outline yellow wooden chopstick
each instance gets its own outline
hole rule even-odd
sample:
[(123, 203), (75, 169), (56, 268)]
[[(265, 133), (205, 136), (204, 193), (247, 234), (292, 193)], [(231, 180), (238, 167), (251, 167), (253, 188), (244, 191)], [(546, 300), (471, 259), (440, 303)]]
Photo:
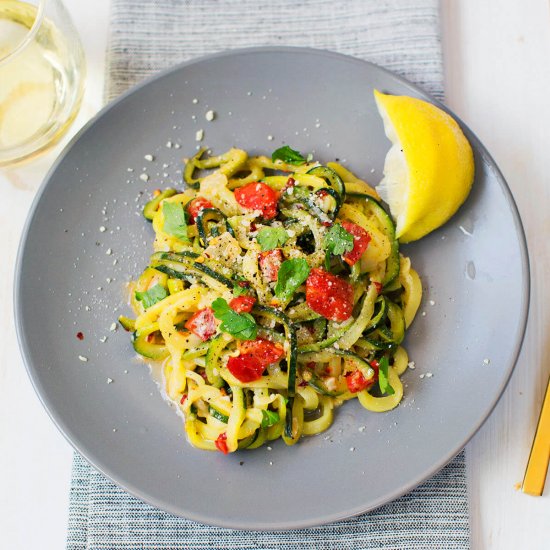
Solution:
[(549, 381), (541, 413), (526, 470), (522, 486), (523, 492), (533, 496), (541, 496), (544, 488), (547, 473), (550, 460), (550, 378)]

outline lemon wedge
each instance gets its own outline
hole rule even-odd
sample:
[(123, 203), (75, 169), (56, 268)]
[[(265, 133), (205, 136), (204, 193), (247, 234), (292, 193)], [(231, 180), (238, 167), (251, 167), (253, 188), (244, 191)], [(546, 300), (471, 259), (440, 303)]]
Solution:
[(456, 121), (449, 115), (437, 107), (425, 101), (413, 97), (388, 95), (375, 90), (374, 94), (377, 106), (384, 123), (385, 132), (392, 145), (385, 158), (384, 177), (376, 189), (389, 206), (396, 223), (396, 235), (403, 244), (419, 239), (445, 223), (460, 207), (470, 192), (474, 177), (474, 161), (471, 146)]

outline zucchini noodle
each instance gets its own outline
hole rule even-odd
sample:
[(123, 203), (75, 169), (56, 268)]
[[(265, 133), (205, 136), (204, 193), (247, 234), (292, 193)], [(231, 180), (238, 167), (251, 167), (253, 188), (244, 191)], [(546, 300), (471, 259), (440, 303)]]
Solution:
[(185, 429), (190, 443), (200, 449), (227, 452), (256, 448), (280, 437), (289, 445), (328, 429), (333, 421), (335, 408), (354, 397), (370, 412), (385, 412), (397, 406), (404, 395), (400, 376), (407, 370), (408, 356), (401, 343), (418, 310), (422, 293), (421, 282), (409, 259), (400, 254), (393, 221), (382, 205), (375, 190), (339, 163), (322, 164), (299, 156), (277, 161), (265, 156), (249, 157), (246, 151), (233, 148), (219, 156), (208, 156), (203, 148), (185, 163), (183, 190), (157, 190), (142, 212), (154, 229), (153, 253), (145, 270), (130, 286), (135, 319), (120, 317), (120, 322), (132, 335), (133, 348), (146, 360), (162, 362), (164, 390), (185, 417)]

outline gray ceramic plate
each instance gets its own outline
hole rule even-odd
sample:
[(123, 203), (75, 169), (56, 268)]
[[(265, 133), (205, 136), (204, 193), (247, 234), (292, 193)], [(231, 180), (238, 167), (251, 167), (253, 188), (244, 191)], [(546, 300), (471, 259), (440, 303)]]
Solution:
[[(474, 148), (477, 170), (474, 188), (465, 205), (447, 225), (416, 244), (403, 247), (423, 279), (425, 294), (419, 315), (405, 341), (417, 369), (404, 374), (406, 397), (397, 410), (384, 414), (373, 414), (350, 402), (338, 410), (331, 430), (288, 449), (281, 441), (271, 447), (227, 456), (195, 450), (185, 440), (181, 420), (162, 399), (144, 364), (136, 360), (127, 332), (109, 329), (120, 313), (129, 313), (125, 301), (125, 282), (141, 272), (151, 251), (152, 230), (139, 213), (154, 188), (179, 185), (183, 157), (194, 153), (196, 131), (204, 128), (204, 143), (219, 153), (234, 145), (255, 153), (268, 153), (284, 142), (325, 162), (339, 157), (356, 172), (377, 184), (389, 145), (372, 97), (373, 88), (430, 99), (419, 89), (395, 75), (363, 61), (326, 52), (303, 49), (272, 48), (230, 52), (187, 63), (153, 78), (108, 106), (80, 132), (53, 167), (35, 201), (23, 237), (17, 268), (15, 297), (18, 335), (30, 377), (51, 418), (76, 449), (99, 470), (136, 496), (166, 511), (199, 521), (234, 528), (267, 529), (298, 528), (336, 520), (370, 510), (405, 493), (438, 470), (460, 450), (486, 419), (503, 391), (516, 360), (525, 328), (528, 304), (528, 261), (521, 223), (509, 189), (486, 150), (469, 130), (464, 129)], [(207, 123), (204, 112), (214, 109), (216, 120)], [(139, 176), (145, 172), (151, 178), (145, 183)]]

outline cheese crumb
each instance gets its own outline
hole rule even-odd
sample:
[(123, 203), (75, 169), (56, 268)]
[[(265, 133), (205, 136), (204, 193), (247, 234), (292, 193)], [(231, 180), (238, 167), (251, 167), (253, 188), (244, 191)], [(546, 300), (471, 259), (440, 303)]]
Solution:
[(350, 449), (350, 453), (351, 452), (355, 451), (355, 447), (350, 447), (349, 451)]
[(409, 367), (412, 371), (413, 370), (417, 367), (415, 367), (415, 363), (416, 362), (412, 361), (408, 363), (408, 369)]
[(170, 141), (167, 141), (166, 146), (168, 148), (172, 148), (172, 141), (168, 140)]
[(78, 359), (83, 362), (87, 362), (88, 360), (88, 358), (84, 356), (80, 355), (79, 354)]
[(99, 340), (101, 343), (105, 343), (107, 341), (107, 337), (105, 336), (101, 337), (100, 336)]
[(423, 379), (425, 375), (424, 374), (420, 374), (419, 376), (422, 380)]
[(146, 154), (145, 156), (144, 154), (144, 159), (150, 162), (152, 162), (154, 160), (154, 156), (150, 154)]
[(195, 97), (192, 101), (193, 104), (198, 104), (198, 99), (196, 98)]
[(99, 229), (100, 232), (104, 232), (106, 231), (106, 227), (104, 226), (100, 226)]
[(111, 331), (115, 331), (117, 330), (117, 326), (116, 323), (113, 322), (111, 325), (109, 330)]
[(112, 249), (110, 248), (108, 248), (106, 252), (106, 255), (111, 255), (112, 253)]
[(425, 378), (430, 378), (434, 375), (430, 372), (427, 372), (425, 376), (427, 377)]
[(109, 377), (107, 379), (107, 384), (109, 384), (113, 383), (113, 379)]
[(215, 112), (212, 110), (210, 110), (206, 112), (205, 117), (207, 121), (211, 121), (214, 120), (215, 116)]
[(267, 138), (270, 142), (271, 141), (275, 138), (271, 135), (268, 135)]
[(430, 300), (429, 303), (432, 307), (433, 306), (435, 305), (435, 301), (434, 300)]
[(199, 129), (196, 133), (195, 136), (195, 140), (198, 141), (202, 141), (204, 137), (204, 131), (203, 129)]
[(149, 175), (145, 173), (141, 173), (139, 177), (141, 181), (148, 182), (149, 180)]
[(489, 365), (490, 363), (490, 359), (487, 358), (483, 360), (483, 362), (485, 365)]
[(358, 428), (359, 433), (360, 432), (364, 432), (366, 428), (366, 426), (362, 426)]

